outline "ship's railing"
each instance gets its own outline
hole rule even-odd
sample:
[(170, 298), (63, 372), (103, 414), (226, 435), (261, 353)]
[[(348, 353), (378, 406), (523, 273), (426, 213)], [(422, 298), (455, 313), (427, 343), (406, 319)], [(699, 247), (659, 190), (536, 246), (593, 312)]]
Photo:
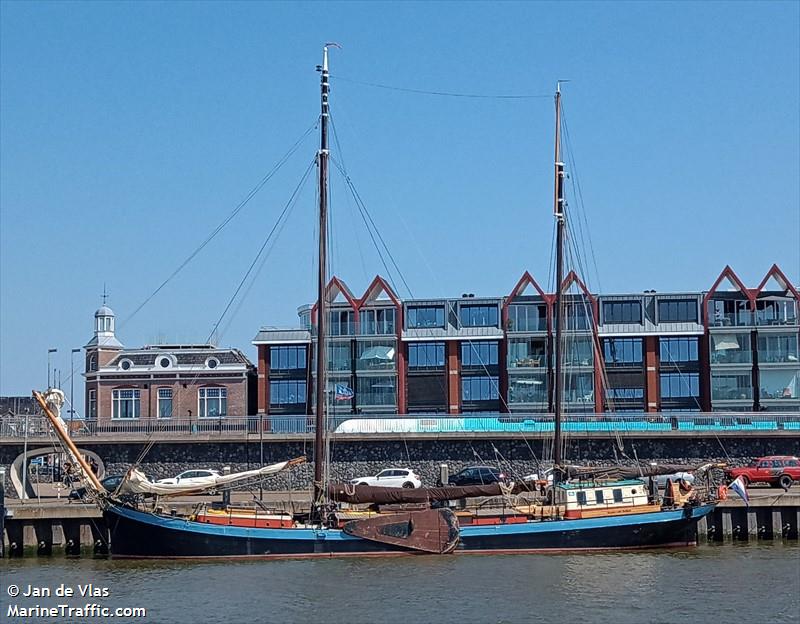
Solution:
[[(716, 412), (712, 413), (646, 413), (567, 415), (561, 420), (564, 433), (665, 432), (741, 432), (796, 431), (800, 436), (800, 412), (777, 413)], [(195, 419), (160, 419), (156, 418), (77, 420), (67, 424), (73, 438), (110, 437), (158, 434), (163, 436), (190, 437), (267, 435), (282, 434), (310, 434), (314, 432), (314, 416), (302, 415), (255, 415), (257, 416)], [(341, 434), (431, 434), (454, 433), (515, 433), (546, 434), (554, 431), (554, 420), (551, 414), (516, 414), (478, 413), (455, 415), (440, 414), (388, 415), (333, 415), (329, 417), (329, 430)], [(43, 438), (53, 436), (49, 423), (44, 417), (36, 415), (7, 415), (0, 417), (0, 439)]]

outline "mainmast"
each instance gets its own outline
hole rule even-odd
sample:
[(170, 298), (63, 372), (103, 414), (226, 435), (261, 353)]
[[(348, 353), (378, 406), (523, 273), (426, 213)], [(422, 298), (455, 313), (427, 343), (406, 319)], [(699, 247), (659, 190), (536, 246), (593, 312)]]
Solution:
[(320, 147), (318, 155), (319, 189), (319, 238), (318, 263), (317, 332), (316, 373), (316, 407), (314, 453), (314, 475), (312, 511), (318, 510), (324, 502), (325, 490), (323, 479), (325, 456), (324, 436), (325, 432), (326, 375), (325, 374), (327, 360), (326, 339), (327, 311), (325, 290), (327, 281), (327, 225), (328, 191), (328, 133), (329, 105), (328, 101), (329, 85), (328, 56), (328, 43), (323, 47), (323, 62), (321, 68), (321, 107), (320, 130)]
[(553, 455), (554, 469), (553, 473), (555, 486), (561, 479), (562, 473), (562, 451), (561, 428), (563, 382), (562, 375), (562, 338), (564, 310), (562, 284), (564, 279), (563, 254), (564, 232), (565, 224), (563, 186), (564, 170), (564, 165), (561, 161), (561, 139), (560, 130), (561, 122), (560, 83), (557, 83), (555, 98), (556, 119), (555, 128), (555, 154), (554, 163), (555, 169), (554, 214), (557, 222), (555, 320), (556, 329), (555, 344), (555, 382), (554, 405), (554, 448)]

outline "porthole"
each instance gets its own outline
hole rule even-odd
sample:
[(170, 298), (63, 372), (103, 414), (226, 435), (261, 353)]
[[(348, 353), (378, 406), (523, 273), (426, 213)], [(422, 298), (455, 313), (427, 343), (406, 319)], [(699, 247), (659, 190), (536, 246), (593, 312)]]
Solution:
[(163, 357), (159, 359), (158, 363), (161, 368), (168, 368), (170, 367), (172, 363), (170, 359), (166, 357)]

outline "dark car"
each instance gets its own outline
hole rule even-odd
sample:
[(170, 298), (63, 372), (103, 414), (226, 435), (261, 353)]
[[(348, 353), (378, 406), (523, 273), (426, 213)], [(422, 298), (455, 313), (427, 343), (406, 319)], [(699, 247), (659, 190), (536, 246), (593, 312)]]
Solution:
[[(117, 475), (115, 476), (110, 476), (103, 479), (100, 482), (106, 491), (113, 493), (119, 486), (124, 478), (124, 475)], [(86, 487), (80, 487), (70, 492), (69, 499), (78, 500), (82, 500), (85, 496), (87, 492)]]
[(485, 466), (473, 466), (468, 467), (453, 475), (449, 479), (449, 484), (457, 486), (476, 485), (484, 485), (506, 481), (506, 475), (496, 468)]

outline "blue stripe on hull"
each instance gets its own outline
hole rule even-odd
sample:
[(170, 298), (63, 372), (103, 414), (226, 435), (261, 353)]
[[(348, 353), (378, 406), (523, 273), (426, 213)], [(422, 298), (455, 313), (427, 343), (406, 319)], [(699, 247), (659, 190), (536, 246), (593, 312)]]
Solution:
[[(283, 528), (249, 528), (214, 525), (141, 512), (122, 506), (111, 506), (105, 513), (111, 536), (111, 555), (139, 557), (309, 556), (335, 556), (353, 554), (392, 554), (409, 553), (406, 549), (350, 536), (337, 529)], [(585, 549), (641, 548), (694, 543), (697, 520), (713, 511), (713, 504), (689, 509), (590, 519), (528, 522), (523, 524), (467, 525), (461, 527), (459, 551), (500, 552)]]

